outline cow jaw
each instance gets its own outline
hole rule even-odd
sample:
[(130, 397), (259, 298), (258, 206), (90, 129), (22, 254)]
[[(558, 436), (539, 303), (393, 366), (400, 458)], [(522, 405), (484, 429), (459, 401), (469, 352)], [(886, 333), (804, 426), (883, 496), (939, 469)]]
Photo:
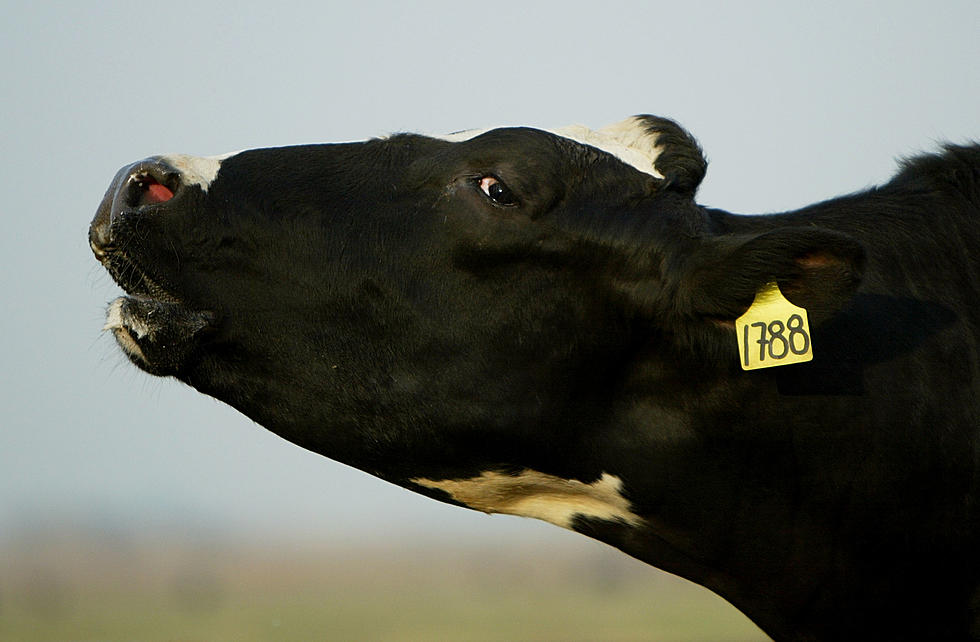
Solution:
[(198, 338), (213, 322), (213, 315), (207, 312), (191, 311), (180, 304), (141, 297), (126, 296), (115, 299), (108, 308), (104, 330), (112, 332), (119, 346), (134, 364), (151, 374), (162, 375), (176, 374), (196, 347)]

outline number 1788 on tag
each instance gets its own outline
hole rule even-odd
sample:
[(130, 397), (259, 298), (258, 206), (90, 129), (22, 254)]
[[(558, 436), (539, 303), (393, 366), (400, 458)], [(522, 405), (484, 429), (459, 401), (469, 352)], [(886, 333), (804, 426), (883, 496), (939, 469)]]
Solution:
[(792, 304), (782, 295), (776, 283), (770, 283), (757, 293), (755, 300), (746, 313), (736, 320), (736, 329), (739, 340), (739, 352), (742, 369), (749, 370), (804, 362), (812, 359), (812, 344), (807, 319), (806, 310)]

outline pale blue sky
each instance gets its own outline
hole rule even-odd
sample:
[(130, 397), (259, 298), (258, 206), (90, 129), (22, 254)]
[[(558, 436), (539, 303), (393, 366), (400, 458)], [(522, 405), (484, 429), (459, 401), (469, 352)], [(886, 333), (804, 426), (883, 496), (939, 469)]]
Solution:
[(27, 514), (54, 520), (64, 510), (142, 525), (192, 515), (256, 532), (279, 531), (340, 541), (442, 532), (457, 537), (561, 537), (555, 528), (510, 518), (488, 517), (428, 501), (286, 443), (234, 411), (173, 381), (150, 378), (134, 369), (101, 331), (105, 304), (120, 292), (89, 254), (87, 225), (118, 166), (160, 151), (211, 154), (249, 147), (364, 138), (396, 131), (446, 132), (498, 124), (600, 126), (637, 112), (675, 117), (699, 138), (711, 162), (700, 201), (742, 212), (775, 211), (852, 191), (889, 177), (896, 157), (934, 148), (937, 141), (980, 139), (980, 4), (973, 0), (938, 2), (683, 2), (565, 2), (275, 3), (268, 2), (50, 3), (0, 1), (0, 190), (3, 196), (0, 254), (4, 310), (0, 325), (0, 534)]

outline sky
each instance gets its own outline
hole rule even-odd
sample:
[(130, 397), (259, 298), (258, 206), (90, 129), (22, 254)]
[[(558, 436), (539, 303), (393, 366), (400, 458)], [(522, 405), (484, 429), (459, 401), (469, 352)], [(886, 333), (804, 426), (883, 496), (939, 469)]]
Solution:
[(0, 254), (3, 309), (0, 329), (0, 536), (29, 522), (104, 519), (144, 529), (177, 521), (210, 524), (244, 532), (347, 542), (425, 537), (551, 539), (576, 536), (530, 520), (486, 515), (436, 503), (289, 444), (225, 405), (172, 380), (153, 378), (132, 367), (102, 328), (106, 304), (121, 293), (91, 255), (86, 238), (89, 223), (114, 173), (124, 164), (157, 153), (214, 154), (253, 147), (363, 139), (400, 131), (440, 133), (505, 124), (555, 127), (577, 123), (598, 127), (641, 112), (676, 118), (699, 139), (711, 163), (698, 200), (744, 214), (790, 209), (888, 180), (900, 157), (980, 137), (980, 4), (973, 0), (937, 2), (589, 2), (127, 3), (23, 2), (0, 0)]

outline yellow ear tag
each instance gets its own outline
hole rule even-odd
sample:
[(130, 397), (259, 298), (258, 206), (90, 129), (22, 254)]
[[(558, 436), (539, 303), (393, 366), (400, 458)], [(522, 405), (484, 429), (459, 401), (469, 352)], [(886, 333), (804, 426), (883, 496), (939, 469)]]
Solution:
[(743, 370), (749, 370), (793, 364), (812, 360), (812, 343), (805, 309), (792, 304), (783, 296), (775, 281), (766, 285), (758, 291), (751, 306), (735, 323), (738, 338), (741, 366)]

